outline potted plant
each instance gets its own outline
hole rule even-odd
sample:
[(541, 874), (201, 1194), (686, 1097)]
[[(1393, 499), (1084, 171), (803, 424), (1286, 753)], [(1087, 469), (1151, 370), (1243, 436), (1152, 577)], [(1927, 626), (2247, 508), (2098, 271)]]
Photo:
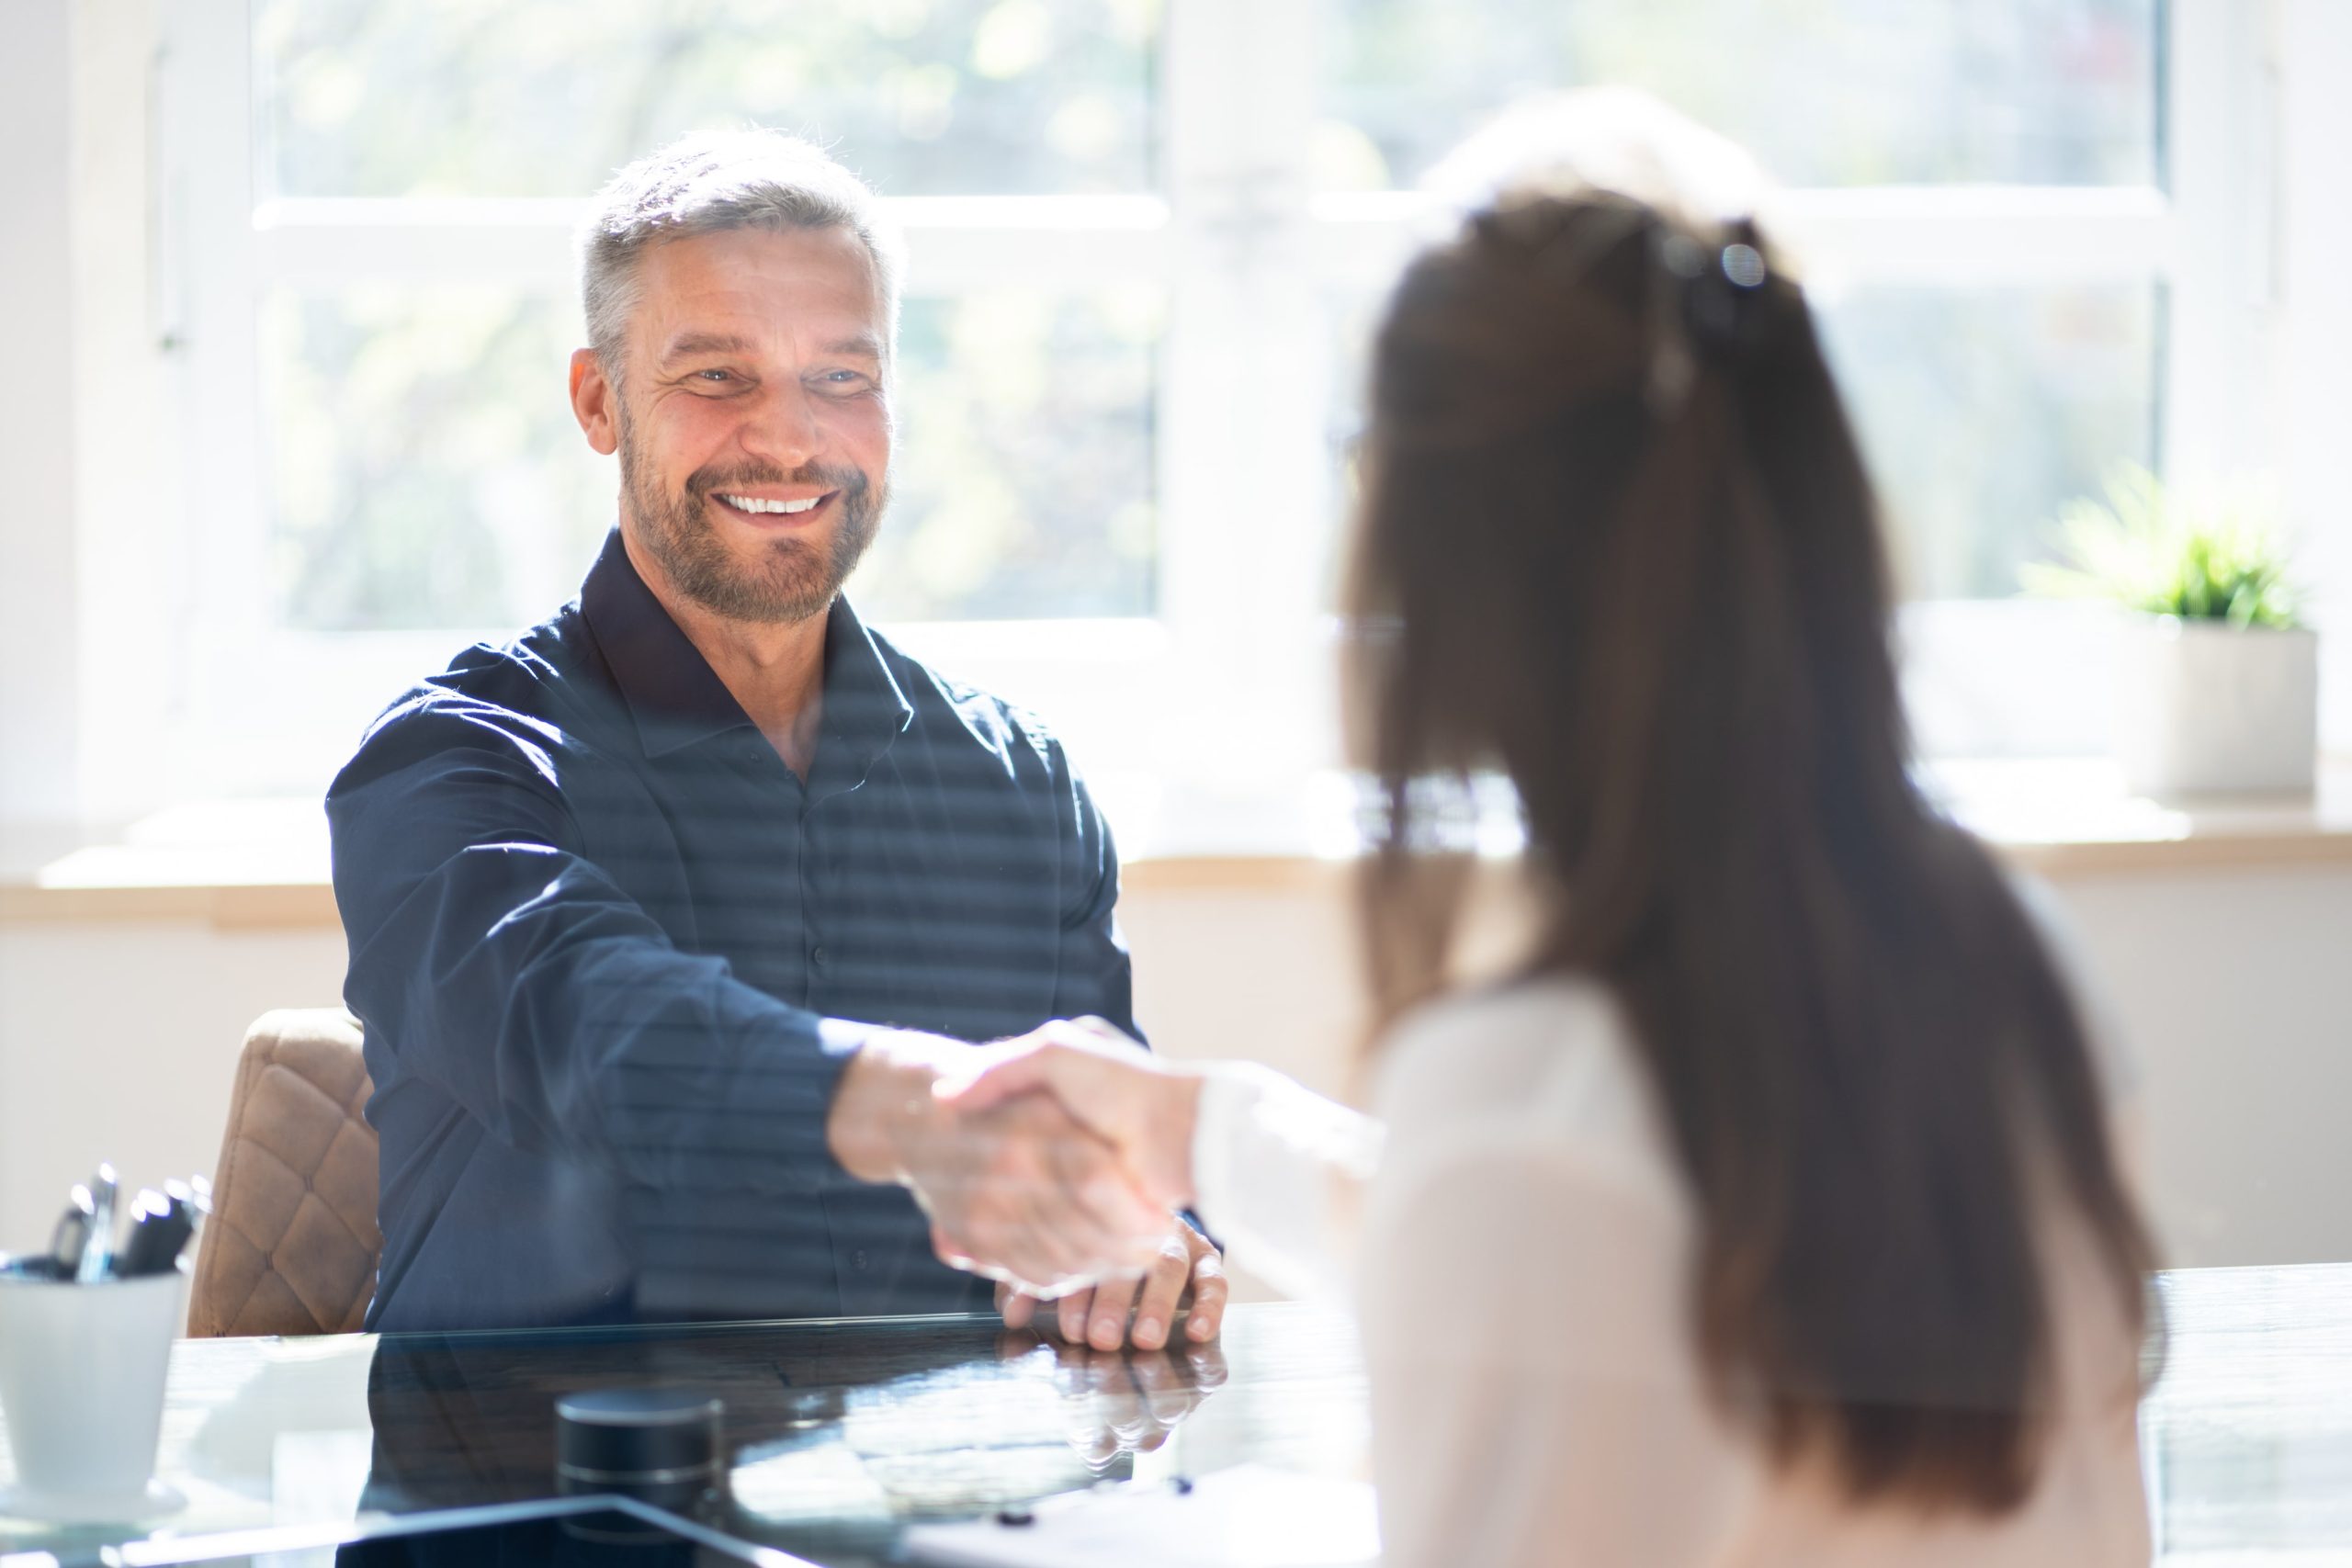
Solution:
[(2316, 750), (2317, 638), (2301, 620), (2273, 509), (2249, 498), (2191, 498), (2141, 468), (2126, 468), (2108, 481), (2104, 500), (2078, 499), (2062, 511), (2058, 539), (2067, 563), (2028, 566), (2025, 584), (2037, 592), (2111, 600), (2129, 613), (2118, 659), (2115, 747), (2129, 787), (2142, 794), (2310, 792)]

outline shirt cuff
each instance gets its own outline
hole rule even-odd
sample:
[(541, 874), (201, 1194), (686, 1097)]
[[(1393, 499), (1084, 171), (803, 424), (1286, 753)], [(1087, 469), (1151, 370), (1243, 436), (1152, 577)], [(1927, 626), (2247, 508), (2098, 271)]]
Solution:
[(1317, 1294), (1336, 1279), (1341, 1258), (1351, 1251), (1342, 1231), (1352, 1220), (1334, 1208), (1334, 1190), (1367, 1182), (1380, 1160), (1385, 1131), (1378, 1122), (1315, 1093), (1277, 1072), (1255, 1064), (1222, 1063), (1210, 1066), (1202, 1084), (1193, 1140), (1193, 1182), (1198, 1210), (1206, 1226), (1228, 1241), (1235, 1259), (1293, 1294)]
[(1264, 1088), (1256, 1070), (1247, 1064), (1220, 1063), (1210, 1065), (1202, 1083), (1196, 1108), (1192, 1154), (1194, 1208), (1208, 1227), (1216, 1230), (1232, 1212), (1235, 1196), (1234, 1167), (1238, 1143), (1253, 1118)]
[(880, 1034), (892, 1032), (888, 1026), (830, 1017), (820, 1017), (817, 1023), (817, 1040), (820, 1053), (842, 1066), (871, 1040)]

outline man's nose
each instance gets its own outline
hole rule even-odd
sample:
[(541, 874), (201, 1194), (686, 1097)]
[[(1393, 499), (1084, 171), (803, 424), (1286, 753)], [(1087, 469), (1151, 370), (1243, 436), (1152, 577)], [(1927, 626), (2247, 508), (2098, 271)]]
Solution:
[(767, 460), (790, 472), (820, 457), (825, 439), (818, 408), (806, 389), (796, 379), (763, 387), (757, 395), (740, 437), (748, 456)]

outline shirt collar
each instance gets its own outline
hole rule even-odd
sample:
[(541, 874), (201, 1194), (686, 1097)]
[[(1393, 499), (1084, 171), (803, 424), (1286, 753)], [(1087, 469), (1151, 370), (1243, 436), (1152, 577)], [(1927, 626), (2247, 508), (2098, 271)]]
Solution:
[[(618, 529), (614, 529), (582, 584), (581, 611), (617, 683), (649, 759), (662, 756), (752, 722), (707, 660), (663, 608), (628, 558)], [(843, 598), (837, 597), (828, 615), (824, 649), (823, 705), (817, 766), (826, 773), (849, 763), (857, 781), (912, 719), (912, 709), (870, 634)]]

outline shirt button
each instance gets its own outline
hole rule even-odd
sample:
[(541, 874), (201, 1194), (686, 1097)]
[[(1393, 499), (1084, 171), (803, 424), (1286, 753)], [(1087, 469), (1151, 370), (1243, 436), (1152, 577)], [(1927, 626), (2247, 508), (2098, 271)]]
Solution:
[(853, 1250), (850, 1259), (853, 1269), (861, 1271), (865, 1270), (868, 1266), (868, 1254), (863, 1249)]
[(810, 954), (811, 962), (819, 970), (829, 968), (831, 957), (829, 950), (821, 945), (812, 948)]

